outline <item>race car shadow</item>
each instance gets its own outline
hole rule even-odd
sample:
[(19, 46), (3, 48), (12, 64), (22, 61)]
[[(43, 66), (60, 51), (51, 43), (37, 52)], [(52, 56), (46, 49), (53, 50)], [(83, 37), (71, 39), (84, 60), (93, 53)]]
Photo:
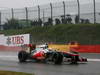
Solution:
[(32, 60), (28, 60), (24, 62), (20, 62), (18, 61), (19, 64), (23, 64), (34, 63), (38, 63), (36, 61)]
[(82, 65), (83, 63), (83, 65), (88, 63), (84, 62), (79, 63), (81, 62), (75, 63), (68, 62), (64, 62), (61, 64), (56, 64), (52, 62), (47, 62), (41, 61), (29, 60), (25, 61), (27, 62), (17, 62), (20, 64), (30, 64), (28, 63), (33, 64), (33, 63), (36, 64), (40, 64), (53, 65), (76, 65), (74, 66)]
[(65, 62), (67, 63), (61, 63), (64, 65), (76, 65), (74, 66), (82, 65), (86, 65), (88, 63), (78, 63), (80, 62), (76, 63), (71, 63)]

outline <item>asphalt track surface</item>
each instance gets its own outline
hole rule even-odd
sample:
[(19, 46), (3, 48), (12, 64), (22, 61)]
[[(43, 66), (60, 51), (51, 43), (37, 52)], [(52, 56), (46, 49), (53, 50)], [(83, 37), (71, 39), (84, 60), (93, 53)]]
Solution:
[(18, 52), (0, 52), (0, 70), (6, 70), (13, 71), (22, 72), (33, 73), (31, 74), (35, 73), (35, 75), (100, 75), (100, 54), (80, 54), (84, 57), (87, 57), (88, 58), (88, 62), (86, 63), (81, 63), (74, 65), (68, 63), (64, 63), (61, 65), (55, 65), (52, 63), (45, 63), (47, 64), (43, 63), (37, 63), (30, 61), (29, 61), (25, 63), (19, 63), (17, 57)]

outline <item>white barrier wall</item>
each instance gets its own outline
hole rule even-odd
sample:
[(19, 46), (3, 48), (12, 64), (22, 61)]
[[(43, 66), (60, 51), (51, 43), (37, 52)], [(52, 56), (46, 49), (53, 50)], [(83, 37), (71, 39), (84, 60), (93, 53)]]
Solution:
[(20, 35), (5, 36), (1, 36), (0, 34), (0, 45), (11, 46), (20, 46), (24, 44), (29, 44), (30, 42), (30, 34), (22, 34)]
[(4, 34), (0, 34), (0, 45), (4, 45), (5, 43), (5, 38)]

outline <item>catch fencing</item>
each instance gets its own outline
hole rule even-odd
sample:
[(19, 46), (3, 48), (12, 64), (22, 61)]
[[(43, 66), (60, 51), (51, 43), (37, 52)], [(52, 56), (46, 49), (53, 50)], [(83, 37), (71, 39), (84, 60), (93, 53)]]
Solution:
[(71, 23), (75, 24), (80, 23), (100, 23), (100, 1), (90, 0), (93, 2), (87, 3), (81, 3), (80, 0), (72, 0), (70, 1), (65, 1), (57, 3), (52, 3), (45, 5), (40, 5), (32, 7), (27, 7), (19, 9), (13, 9), (15, 8), (5, 10), (1, 10), (0, 13), (0, 24), (3, 25), (8, 22), (8, 20), (12, 19), (16, 19), (19, 20), (19, 23), (24, 26), (37, 25), (43, 25), (41, 26), (50, 24), (52, 25), (64, 23)]

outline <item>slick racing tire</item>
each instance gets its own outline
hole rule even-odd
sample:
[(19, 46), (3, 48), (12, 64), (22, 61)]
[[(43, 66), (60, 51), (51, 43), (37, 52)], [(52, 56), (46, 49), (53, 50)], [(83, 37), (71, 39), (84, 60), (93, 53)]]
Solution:
[(53, 59), (52, 57), (54, 64), (61, 64), (63, 61), (63, 57), (62, 53), (58, 52), (53, 54)]
[(20, 62), (25, 62), (26, 61), (28, 57), (28, 53), (27, 53), (24, 51), (20, 51), (18, 54), (19, 63)]

